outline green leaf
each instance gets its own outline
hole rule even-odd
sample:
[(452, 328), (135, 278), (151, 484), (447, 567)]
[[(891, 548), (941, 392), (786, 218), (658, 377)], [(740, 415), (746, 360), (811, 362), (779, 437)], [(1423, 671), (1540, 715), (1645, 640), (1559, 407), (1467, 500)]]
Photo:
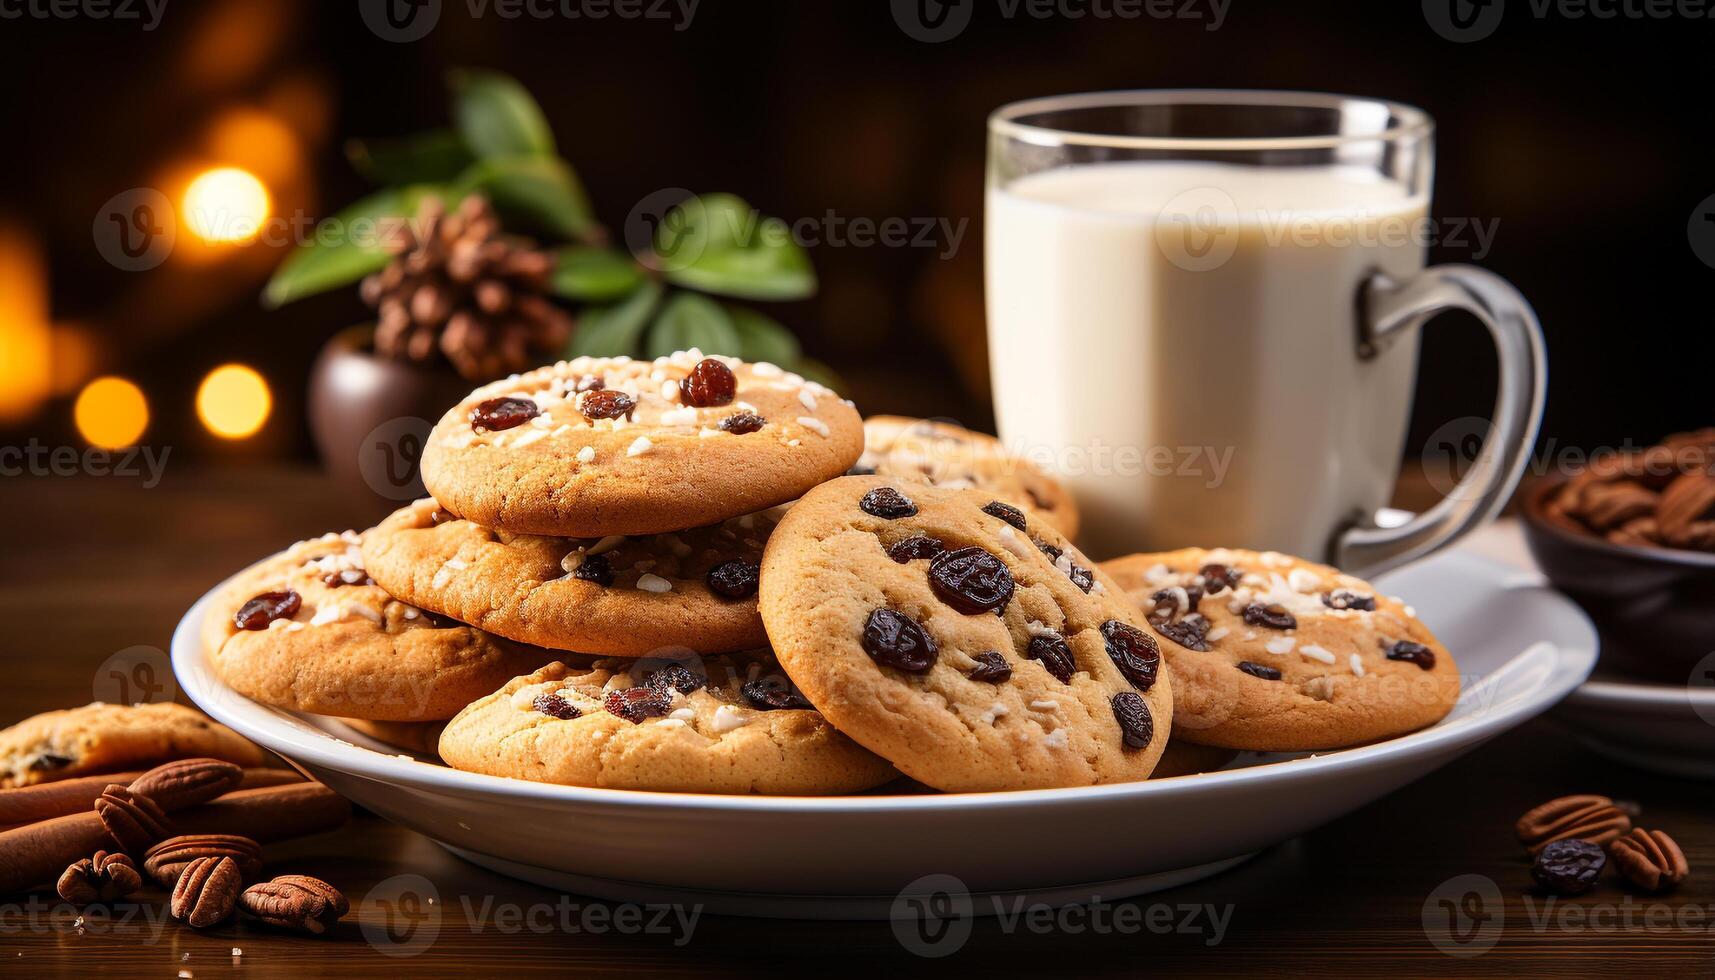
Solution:
[(461, 195), (477, 191), (486, 195), (503, 218), (567, 239), (575, 239), (595, 225), (586, 193), (573, 170), (566, 162), (553, 157), (498, 157), (478, 160), (461, 175), (455, 186)]
[(753, 309), (729, 304), (726, 308), (740, 343), (738, 356), (750, 362), (766, 361), (789, 369), (800, 357), (801, 349), (797, 340), (787, 328), (772, 318)]
[(546, 118), (536, 101), (522, 85), (510, 76), (495, 71), (460, 69), (448, 73), (448, 81), (453, 97), (453, 114), (458, 130), (467, 146), (479, 157), (552, 156), (555, 152), (554, 140)]
[(413, 218), (423, 198), (433, 193), (449, 197), (449, 207), (457, 200), (437, 184), (385, 189), (354, 203), (318, 224), (313, 234), (282, 261), (262, 293), (264, 306), (271, 309), (302, 298), (353, 283), (385, 267), (391, 256), (381, 245), (381, 225), (384, 220)]
[(680, 292), (673, 295), (662, 308), (646, 338), (644, 356), (653, 358), (696, 347), (706, 354), (738, 355), (741, 346), (738, 333), (726, 311), (718, 304), (706, 297), (694, 293)]
[(558, 251), (550, 285), (554, 292), (563, 297), (590, 302), (605, 302), (630, 294), (644, 278), (630, 255), (612, 249), (599, 247), (568, 247)]
[(630, 296), (614, 304), (585, 310), (579, 317), (577, 327), (565, 350), (564, 357), (636, 355), (642, 333), (656, 309), (664, 292), (664, 286), (651, 280), (646, 280)]
[(655, 236), (656, 263), (670, 282), (716, 295), (765, 300), (789, 300), (806, 298), (816, 291), (816, 278), (807, 253), (792, 238), (784, 223), (763, 217), (742, 199), (730, 194), (708, 194), (681, 203), (668, 212)]
[(345, 144), (347, 157), (358, 172), (377, 185), (386, 186), (415, 183), (451, 181), (473, 162), (474, 157), (461, 137), (451, 129), (437, 129), (398, 139), (368, 140), (352, 139)]

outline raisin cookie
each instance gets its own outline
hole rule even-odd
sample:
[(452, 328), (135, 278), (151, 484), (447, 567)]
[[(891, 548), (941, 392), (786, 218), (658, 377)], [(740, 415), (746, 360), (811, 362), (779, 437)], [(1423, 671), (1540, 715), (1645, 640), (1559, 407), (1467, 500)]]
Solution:
[(371, 574), (389, 591), (416, 604), (522, 642), (600, 655), (641, 656), (677, 646), (711, 654), (756, 648), (767, 643), (755, 597), (763, 546), (779, 517), (778, 509), (688, 531), (644, 536), (579, 539), (499, 532), (451, 515), (427, 499), (401, 509), (365, 535), (364, 558)]
[(347, 532), (302, 542), (239, 573), (211, 601), (203, 625), (208, 661), (221, 681), (253, 700), (289, 710), (399, 722), (442, 721), (512, 677), (555, 660), (556, 653), (504, 639), (398, 600), (371, 580), (360, 558), (363, 535)]
[(766, 653), (684, 660), (605, 660), (583, 669), (556, 663), (512, 681), (450, 721), (438, 744), (442, 759), (455, 769), (543, 782), (602, 788), (699, 793), (795, 795), (841, 794), (871, 788), (897, 777), (893, 768), (834, 729), (795, 692)]
[(953, 489), (977, 488), (1016, 505), (1060, 531), (1068, 539), (1076, 538), (1080, 518), (1074, 500), (1061, 484), (1029, 460), (1008, 453), (999, 439), (950, 422), (894, 416), (873, 416), (864, 420), (865, 449), (854, 472)]
[(262, 766), (265, 756), (259, 748), (230, 729), (185, 706), (174, 703), (147, 703), (128, 706), (97, 702), (82, 707), (39, 714), (0, 731), (0, 788), (18, 787), (105, 773), (148, 768), (160, 763), (188, 758), (215, 758), (246, 767)]
[(435, 756), (438, 751), (438, 741), (445, 728), (446, 722), (401, 722), (379, 721), (351, 718), (339, 718), (338, 721), (362, 736), (384, 745), (418, 755)]
[(910, 485), (874, 476), (852, 476), (821, 485), (792, 507), (769, 541), (763, 564), (760, 608), (776, 653), (792, 680), (835, 726), (921, 783), (946, 791), (979, 791), (1069, 786), (1146, 779), (1162, 752), (1173, 716), (1170, 689), (1155, 640), (1123, 593), (1053, 528), (983, 491)]
[(422, 461), (422, 476), (431, 494), (453, 512), (485, 526), (517, 532), (574, 537), (653, 534), (710, 524), (791, 501), (814, 485), (844, 472), (861, 454), (863, 433), (857, 410), (828, 389), (771, 365), (703, 355), (694, 350), (648, 361), (625, 358), (579, 358), (484, 386), (446, 414), (429, 435)]
[(1334, 749), (1396, 736), (1433, 724), (1453, 709), (1461, 686), (1455, 661), (1407, 605), (1338, 570), (1273, 552), (1186, 549), (1168, 553), (1131, 555), (1101, 565), (1125, 589), (1159, 635), (1175, 679), (1175, 739), (1238, 749), (1285, 751)]

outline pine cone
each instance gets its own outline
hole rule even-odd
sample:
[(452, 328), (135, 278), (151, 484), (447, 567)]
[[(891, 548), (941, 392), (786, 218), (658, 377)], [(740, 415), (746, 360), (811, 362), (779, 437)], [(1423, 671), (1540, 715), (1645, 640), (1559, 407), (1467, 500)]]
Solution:
[(501, 235), (497, 219), (485, 198), (473, 194), (449, 215), (439, 198), (425, 198), (415, 221), (388, 236), (388, 248), (396, 256), (384, 270), (366, 278), (360, 287), (363, 300), (377, 311), (376, 351), (385, 356), (420, 362), (443, 357), (465, 378), (483, 382), (530, 368), (541, 354), (556, 352), (571, 334), (572, 317), (544, 297), (554, 263), (550, 255), (523, 239)]

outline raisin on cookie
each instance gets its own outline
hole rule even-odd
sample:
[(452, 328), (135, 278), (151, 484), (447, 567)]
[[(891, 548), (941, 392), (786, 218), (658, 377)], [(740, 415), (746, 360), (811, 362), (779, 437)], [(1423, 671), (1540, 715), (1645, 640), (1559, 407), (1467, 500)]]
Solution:
[(628, 358), (579, 358), (484, 386), (449, 411), (429, 434), (422, 461), (422, 476), (432, 496), (458, 514), (487, 527), (522, 533), (572, 537), (654, 534), (711, 524), (791, 501), (813, 486), (845, 471), (860, 456), (864, 434), (856, 409), (827, 388), (767, 363), (750, 363), (691, 350), (645, 362)]
[(288, 710), (399, 722), (444, 720), (514, 676), (556, 659), (555, 652), (514, 642), (398, 600), (371, 579), (360, 557), (364, 535), (344, 532), (302, 542), (245, 570), (229, 582), (211, 602), (203, 626), (208, 661), (223, 682), (248, 698)]
[(97, 774), (147, 768), (160, 763), (187, 758), (214, 758), (250, 768), (262, 765), (265, 757), (259, 748), (230, 729), (185, 706), (174, 703), (147, 703), (128, 706), (97, 702), (82, 707), (41, 713), (0, 731), (0, 788), (20, 787)]
[(714, 653), (756, 648), (767, 642), (755, 599), (762, 549), (777, 520), (778, 508), (679, 533), (582, 539), (520, 534), (493, 530), (449, 514), (430, 499), (398, 510), (365, 536), (363, 557), (372, 575), (389, 591), (416, 604), (521, 642), (597, 655), (643, 656), (672, 647)]
[(923, 487), (871, 475), (831, 481), (810, 492), (789, 511), (767, 544), (761, 586), (761, 611), (779, 661), (804, 694), (835, 726), (918, 781), (945, 791), (980, 791), (1086, 785), (1148, 778), (1162, 752), (1173, 717), (1171, 688), (1155, 639), (1120, 591), (1054, 528), (983, 491)]
[(599, 661), (582, 670), (557, 663), (509, 683), (450, 721), (438, 744), (445, 763), (460, 770), (566, 785), (669, 792), (790, 795), (841, 794), (872, 788), (898, 776), (893, 768), (834, 729), (796, 693), (765, 652), (674, 661), (661, 659)]
[(976, 488), (1011, 503), (1059, 530), (1068, 539), (1076, 538), (1080, 517), (1072, 496), (1059, 482), (1027, 459), (1009, 453), (998, 439), (951, 422), (895, 416), (872, 416), (864, 420), (865, 448), (854, 473), (953, 489)]
[(1308, 751), (1341, 748), (1396, 736), (1433, 724), (1450, 712), (1458, 697), (1461, 682), (1455, 661), (1408, 605), (1337, 569), (1273, 552), (1194, 548), (1158, 554), (1139, 554), (1104, 562), (1101, 568), (1119, 582), (1162, 638), (1161, 646), (1174, 674), (1176, 707), (1173, 737), (1198, 744), (1262, 751)]

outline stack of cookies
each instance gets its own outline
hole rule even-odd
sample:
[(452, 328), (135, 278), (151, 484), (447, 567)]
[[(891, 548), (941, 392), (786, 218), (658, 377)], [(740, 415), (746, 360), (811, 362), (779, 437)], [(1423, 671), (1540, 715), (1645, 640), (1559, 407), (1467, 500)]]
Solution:
[[(578, 358), (480, 388), (446, 414), (428, 437), (421, 471), (432, 498), (405, 507), (368, 531), (307, 541), (242, 573), (221, 595), (207, 622), (211, 664), (240, 693), (286, 709), (343, 716), (377, 739), (437, 752), (446, 765), (475, 772), (573, 785), (682, 792), (828, 794), (861, 791), (906, 776), (934, 790), (977, 791), (1087, 785), (1218, 767), (1222, 748), (1331, 747), (1424, 725), (1446, 711), (1444, 684), (1426, 706), (1394, 711), (1378, 695), (1403, 668), (1445, 679), (1453, 664), (1407, 611), (1333, 571), (1263, 556), (1138, 556), (1103, 569), (1071, 543), (1078, 512), (1052, 475), (957, 426), (886, 417), (865, 421), (831, 390), (775, 367), (691, 351), (651, 360)], [(1350, 659), (1346, 675), (1322, 670), (1376, 634), (1396, 647)], [(1277, 663), (1283, 637), (1306, 663)]]

